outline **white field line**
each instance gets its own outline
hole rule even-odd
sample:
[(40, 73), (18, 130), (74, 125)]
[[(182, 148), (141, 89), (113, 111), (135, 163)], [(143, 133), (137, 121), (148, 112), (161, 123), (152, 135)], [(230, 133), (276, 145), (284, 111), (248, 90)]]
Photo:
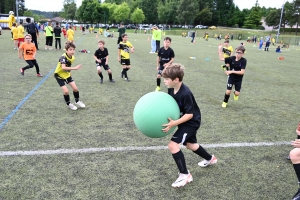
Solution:
[[(159, 146), (139, 147), (135, 147), (131, 146), (133, 147), (117, 147), (97, 148), (75, 149), (66, 149), (48, 150), (26, 151), (0, 151), (0, 155), (1, 157), (6, 156), (26, 156), (45, 155), (66, 154), (71, 154), (92, 153), (114, 152), (133, 151), (138, 151), (159, 150), (163, 150), (167, 149), (167, 146)], [(213, 144), (209, 144), (201, 145), (205, 148), (223, 148), (244, 147), (254, 147), (269, 146), (290, 145), (290, 142), (260, 142), (256, 143), (233, 143)]]

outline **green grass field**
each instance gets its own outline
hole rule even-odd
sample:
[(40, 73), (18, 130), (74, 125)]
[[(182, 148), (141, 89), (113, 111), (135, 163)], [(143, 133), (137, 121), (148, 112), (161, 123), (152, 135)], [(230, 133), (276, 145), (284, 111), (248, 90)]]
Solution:
[[(177, 177), (177, 168), (173, 159), (166, 146), (171, 136), (158, 139), (151, 139), (140, 133), (134, 125), (132, 115), (135, 104), (140, 97), (156, 88), (156, 54), (149, 54), (151, 44), (147, 39), (149, 35), (129, 33), (129, 41), (135, 46), (135, 53), (131, 55), (132, 68), (127, 72), (132, 82), (126, 82), (120, 78), (121, 67), (117, 60), (117, 40), (89, 34), (84, 36), (77, 31), (75, 35), (77, 47), (75, 64), (83, 63), (83, 67), (78, 71), (73, 71), (72, 75), (79, 89), (81, 100), (86, 104), (86, 108), (73, 111), (66, 107), (61, 90), (52, 75), (62, 51), (44, 50), (45, 37), (41, 35), (39, 39), (40, 51), (37, 52), (37, 58), (43, 77), (36, 77), (35, 69), (25, 70), (25, 77), (21, 76), (19, 69), (25, 66), (25, 61), (18, 58), (7, 30), (0, 37), (1, 66), (0, 71), (1, 88), (0, 131), (1, 136), (0, 151), (0, 199), (142, 199), (180, 199), (227, 200), (240, 199), (275, 200), (291, 199), (297, 189), (297, 180), (291, 163), (285, 159), (292, 147), (287, 143), (296, 138), (295, 130), (299, 121), (298, 68), (298, 46), (293, 46), (279, 54), (275, 54), (275, 48), (271, 47), (269, 52), (259, 51), (257, 45), (246, 44), (247, 67), (239, 100), (234, 102), (232, 95), (226, 109), (221, 107), (226, 87), (227, 76), (223, 73), (217, 52), (218, 41), (211, 39), (205, 41), (201, 38), (196, 38), (196, 43), (191, 44), (190, 39), (179, 36), (171, 36), (173, 40), (171, 46), (175, 52), (175, 61), (186, 66), (184, 81), (193, 92), (202, 113), (202, 125), (197, 134), (199, 142), (218, 158), (218, 164), (202, 169), (196, 164), (202, 160), (194, 154), (184, 149), (187, 165), (195, 180), (183, 188), (175, 189), (170, 186)], [(116, 83), (110, 83), (104, 71), (104, 82), (100, 85), (92, 53), (97, 49), (97, 39), (104, 39), (110, 54), (109, 63)], [(232, 41), (231, 45), (236, 48), (241, 41)], [(92, 52), (88, 54), (79, 53), (83, 48)], [(162, 93), (168, 89), (162, 83)], [(284, 56), (284, 61), (278, 60), (278, 56)], [(196, 57), (195, 61), (188, 57)]]

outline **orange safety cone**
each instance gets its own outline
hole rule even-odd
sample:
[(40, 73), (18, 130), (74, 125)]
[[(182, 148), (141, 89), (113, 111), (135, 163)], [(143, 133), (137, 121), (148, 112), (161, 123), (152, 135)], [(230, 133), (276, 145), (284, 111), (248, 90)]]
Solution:
[(98, 34), (96, 34), (96, 38), (98, 38)]
[(150, 41), (150, 38), (148, 36), (148, 41)]
[(281, 56), (277, 59), (282, 60), (284, 60), (284, 58), (285, 57)]

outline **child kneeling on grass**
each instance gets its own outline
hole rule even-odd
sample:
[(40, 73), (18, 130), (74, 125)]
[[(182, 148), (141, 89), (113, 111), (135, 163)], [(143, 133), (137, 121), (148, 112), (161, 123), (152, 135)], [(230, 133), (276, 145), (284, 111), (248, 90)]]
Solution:
[[(77, 106), (83, 108), (85, 107), (85, 103), (84, 105), (80, 100), (79, 102), (79, 92), (77, 87), (73, 79), (72, 79), (70, 71), (73, 70), (78, 70), (83, 66), (80, 64), (75, 67), (71, 67), (75, 59), (74, 55), (76, 46), (73, 42), (68, 41), (67, 43), (66, 41), (65, 47), (66, 53), (65, 53), (60, 57), (59, 61), (55, 70), (54, 77), (55, 77), (63, 92), (64, 98), (66, 103), (69, 108), (73, 110), (77, 110)], [(71, 103), (70, 102), (70, 98), (67, 86), (64, 84), (69, 84), (72, 88), (75, 99), (75, 105)]]

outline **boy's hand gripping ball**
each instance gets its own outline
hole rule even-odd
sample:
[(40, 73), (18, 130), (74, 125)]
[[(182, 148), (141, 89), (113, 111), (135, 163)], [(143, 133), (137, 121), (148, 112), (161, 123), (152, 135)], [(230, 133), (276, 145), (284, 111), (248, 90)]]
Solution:
[(154, 138), (158, 138), (163, 137), (173, 132), (176, 127), (172, 127), (166, 134), (161, 130), (163, 129), (162, 124), (166, 124), (169, 122), (168, 118), (175, 120), (180, 119), (180, 111), (177, 103), (173, 97), (166, 93), (162, 92), (151, 92), (146, 94), (139, 99), (135, 106), (133, 113), (134, 122), (140, 132), (149, 137)]

